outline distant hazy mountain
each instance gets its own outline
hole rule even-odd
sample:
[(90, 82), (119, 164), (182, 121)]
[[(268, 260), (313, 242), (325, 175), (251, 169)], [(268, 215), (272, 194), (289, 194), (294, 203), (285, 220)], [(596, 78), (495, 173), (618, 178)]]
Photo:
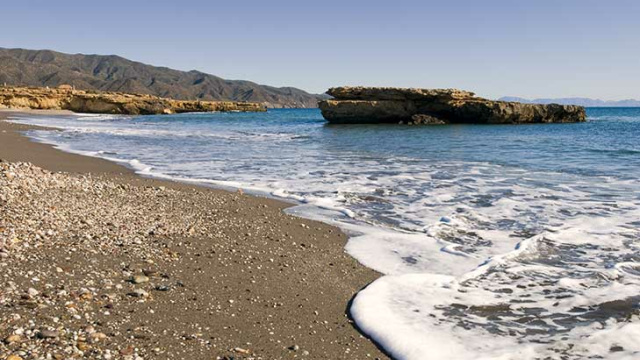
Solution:
[(551, 99), (543, 98), (530, 100), (518, 97), (503, 97), (498, 100), (505, 101), (509, 101), (525, 103), (529, 103), (548, 104), (553, 103), (565, 105), (576, 105), (588, 107), (640, 107), (640, 100), (633, 100), (633, 99), (614, 101), (606, 101), (597, 99), (583, 98), (559, 98)]
[(47, 86), (56, 87), (62, 84), (70, 84), (79, 89), (149, 94), (177, 99), (225, 100), (244, 101), (267, 103), (275, 107), (317, 107), (318, 95), (310, 94), (302, 90), (290, 87), (279, 88), (257, 84), (249, 81), (233, 80), (226, 80), (216, 76), (193, 70), (188, 72), (153, 66), (133, 61), (114, 55), (98, 55), (66, 54), (48, 50), (0, 49), (0, 84), (32, 86)]

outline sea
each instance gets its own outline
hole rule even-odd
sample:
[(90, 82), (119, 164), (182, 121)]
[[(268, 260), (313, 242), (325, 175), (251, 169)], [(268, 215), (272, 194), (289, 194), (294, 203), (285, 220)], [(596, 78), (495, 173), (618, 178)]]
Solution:
[(329, 125), (317, 109), (270, 110), (265, 113), (219, 113), (158, 116), (66, 115), (47, 116), (15, 115), (12, 122), (55, 127), (62, 131), (32, 130), (26, 135), (66, 151), (108, 159), (129, 166), (141, 175), (231, 189), (282, 199), (292, 203), (289, 213), (339, 226), (350, 236), (345, 250), (362, 264), (384, 275), (357, 293), (349, 310), (357, 326), (395, 359), (640, 359), (640, 108), (588, 108), (588, 122), (572, 124), (404, 126), (392, 125)]

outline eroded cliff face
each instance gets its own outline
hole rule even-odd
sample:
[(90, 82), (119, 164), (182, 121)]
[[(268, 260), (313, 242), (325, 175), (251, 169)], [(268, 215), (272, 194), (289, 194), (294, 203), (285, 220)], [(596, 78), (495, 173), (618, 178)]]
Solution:
[(249, 112), (262, 112), (267, 110), (263, 104), (244, 102), (220, 101), (191, 101), (167, 99), (143, 94), (131, 94), (60, 89), (16, 87), (0, 87), (0, 107), (24, 109), (59, 110), (69, 110), (74, 112), (85, 113), (121, 114), (134, 115), (167, 114), (190, 112), (234, 111)]
[(551, 104), (547, 105), (497, 101), (476, 97), (474, 93), (455, 89), (413, 89), (357, 87), (340, 87), (331, 89), (326, 93), (335, 98), (320, 102), (319, 106), (325, 119), (332, 123), (388, 123), (421, 124), (471, 123), (492, 124), (549, 123), (582, 122), (586, 119), (585, 108), (579, 106)]

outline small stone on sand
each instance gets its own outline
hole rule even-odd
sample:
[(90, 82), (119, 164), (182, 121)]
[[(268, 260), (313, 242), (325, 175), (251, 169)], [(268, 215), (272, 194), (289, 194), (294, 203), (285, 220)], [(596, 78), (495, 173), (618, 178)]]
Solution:
[(149, 281), (149, 279), (147, 276), (141, 275), (136, 275), (132, 278), (132, 282), (136, 284), (140, 284), (145, 283)]

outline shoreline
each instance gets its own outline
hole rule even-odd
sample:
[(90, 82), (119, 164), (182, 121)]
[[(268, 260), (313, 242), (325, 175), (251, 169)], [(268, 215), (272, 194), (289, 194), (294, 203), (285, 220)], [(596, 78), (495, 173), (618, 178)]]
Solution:
[[(89, 259), (76, 257), (64, 246), (31, 248), (33, 253), (19, 253), (24, 257), (17, 265), (1, 258), (2, 267), (16, 274), (35, 268), (44, 263), (64, 263), (71, 257), (70, 269), (85, 266), (87, 261), (103, 264), (98, 270), (112, 270), (120, 264), (127, 264), (127, 273), (133, 273), (149, 260), (170, 279), (180, 277), (179, 283), (186, 284), (166, 292), (145, 288), (154, 297), (134, 302), (125, 294), (116, 294), (126, 312), (110, 311), (109, 320), (85, 321), (82, 327), (73, 317), (68, 320), (61, 304), (48, 305), (41, 313), (74, 331), (106, 321), (115, 324), (103, 343), (91, 343), (91, 351), (104, 357), (107, 348), (124, 357), (131, 346), (138, 349), (137, 355), (143, 358), (199, 358), (203, 356), (222, 359), (226, 357), (264, 359), (291, 358), (329, 359), (342, 358), (388, 358), (376, 345), (359, 332), (348, 316), (350, 302), (359, 291), (381, 275), (363, 266), (345, 252), (346, 235), (333, 226), (285, 214), (283, 210), (292, 205), (281, 201), (201, 186), (139, 176), (130, 169), (107, 160), (64, 152), (49, 145), (32, 141), (19, 132), (36, 128), (2, 121), (9, 114), (21, 111), (1, 111), (0, 119), (0, 158), (11, 163), (26, 162), (56, 173), (52, 175), (95, 183), (99, 186), (116, 186), (131, 190), (117, 196), (128, 199), (140, 197), (143, 205), (155, 198), (157, 192), (167, 192), (166, 197), (173, 200), (170, 207), (156, 216), (169, 218), (167, 228), (187, 215), (211, 221), (210, 209), (216, 209), (215, 222), (230, 225), (217, 227), (215, 234), (201, 222), (202, 229), (176, 227), (175, 233), (143, 235), (142, 244), (134, 244), (153, 254), (159, 242), (179, 256), (168, 260), (163, 256), (148, 260), (136, 251), (109, 257), (96, 248), (105, 247), (111, 251), (120, 247), (91, 241), (82, 243), (85, 248), (98, 251)], [(16, 295), (22, 294), (35, 284), (29, 279), (16, 275)], [(6, 318), (0, 328), (0, 336), (7, 338), (20, 322)], [(111, 277), (115, 287), (138, 289), (117, 271)], [(112, 329), (145, 328), (145, 337), (123, 336)], [(14, 354), (20, 347), (4, 343), (0, 348), (0, 355)], [(53, 345), (35, 335), (20, 344)], [(41, 277), (56, 278), (55, 266), (40, 269)], [(149, 311), (175, 318), (168, 327), (158, 316), (149, 315)], [(17, 302), (13, 311), (26, 315), (33, 310), (23, 309)], [(76, 272), (72, 282), (79, 287), (84, 277)], [(188, 334), (197, 320), (198, 330), (194, 339)], [(44, 320), (38, 327), (56, 327), (54, 322)], [(51, 239), (58, 245), (65, 245), (66, 238)], [(110, 206), (99, 201), (93, 206), (98, 209)], [(190, 299), (185, 298), (187, 291), (198, 295)], [(180, 206), (179, 201), (191, 201), (188, 207)], [(226, 248), (211, 253), (211, 246)], [(191, 303), (189, 307), (178, 309), (185, 301)], [(153, 206), (146, 210), (154, 213)]]

